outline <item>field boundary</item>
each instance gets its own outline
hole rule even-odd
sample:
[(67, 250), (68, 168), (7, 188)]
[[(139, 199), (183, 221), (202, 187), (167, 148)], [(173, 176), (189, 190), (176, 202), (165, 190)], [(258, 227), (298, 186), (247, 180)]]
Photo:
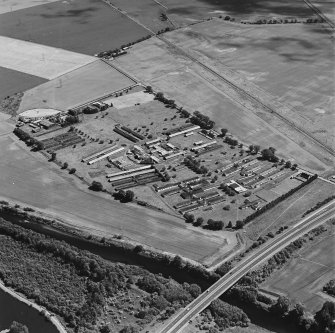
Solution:
[(335, 30), (335, 25), (327, 16), (323, 14), (321, 10), (320, 10), (316, 7), (308, 0), (303, 0), (308, 7), (313, 11), (325, 22), (330, 26), (332, 30)]

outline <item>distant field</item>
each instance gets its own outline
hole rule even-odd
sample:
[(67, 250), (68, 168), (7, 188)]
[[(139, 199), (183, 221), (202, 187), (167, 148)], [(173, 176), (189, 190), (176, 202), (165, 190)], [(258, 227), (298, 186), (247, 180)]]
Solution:
[(47, 81), (47, 80), (40, 77), (34, 76), (10, 69), (5, 68), (0, 66), (0, 100), (6, 97), (18, 92), (22, 92), (28, 89), (30, 89)]
[(148, 31), (111, 8), (107, 4), (100, 0), (75, 0), (71, 1), (59, 1), (23, 9), (0, 15), (0, 29), (1, 35), (77, 52), (92, 55), (104, 50), (117, 48), (124, 44), (135, 41), (143, 37), (148, 35)]
[[(282, 226), (287, 225), (291, 225), (301, 219), (303, 213), (321, 201), (333, 195), (334, 194), (335, 186), (318, 179), (306, 186), (273, 208), (267, 211), (248, 224), (245, 229), (248, 236), (252, 239), (256, 239), (261, 235), (265, 235), (271, 231), (277, 231)], [(272, 191), (276, 191), (275, 187)], [(279, 189), (278, 193), (282, 193)], [(281, 187), (282, 183), (278, 186)]]
[(1, 14), (18, 10), (31, 7), (53, 2), (58, 1), (56, 0), (23, 0), (25, 1), (19, 0), (4, 0), (0, 2), (0, 14)]
[(222, 15), (230, 15), (238, 20), (253, 17), (266, 16), (287, 17), (285, 16), (303, 17), (310, 16), (312, 13), (302, 0), (297, 0), (293, 1), (289, 0), (244, 0), (240, 1), (232, 0), (219, 1), (213, 0), (188, 0), (184, 1), (174, 0), (161, 0), (160, 2), (169, 8), (168, 13), (178, 15), (186, 20), (207, 18), (208, 17)]
[(236, 71), (243, 79), (256, 85), (277, 98), (277, 102), (286, 103), (290, 109), (285, 111), (285, 117), (290, 119), (306, 129), (329, 146), (335, 147), (335, 134), (333, 130), (334, 98), (335, 84), (333, 78), (334, 43), (326, 31), (319, 25), (292, 24), (264, 26), (232, 24), (220, 20), (216, 20), (192, 26), (169, 33), (167, 38), (183, 48), (193, 50), (201, 60), (211, 59), (218, 70), (224, 73), (226, 67)]
[(276, 274), (263, 284), (263, 288), (276, 292), (287, 294), (290, 299), (294, 302), (301, 302), (306, 306), (308, 310), (314, 313), (320, 309), (325, 301), (329, 299), (326, 295), (322, 293), (322, 288), (328, 281), (334, 277), (335, 271), (334, 251), (335, 241), (335, 236), (333, 235), (319, 241), (318, 243), (303, 251), (299, 257), (292, 260), (283, 270), (276, 272)]
[(135, 82), (102, 61), (97, 60), (89, 64), (52, 80), (25, 92), (19, 110), (21, 112), (32, 108), (45, 107), (63, 110), (88, 102), (94, 99), (135, 84)]
[(235, 104), (225, 96), (225, 87), (218, 85), (211, 76), (206, 77), (203, 70), (178, 54), (172, 49), (161, 41), (154, 38), (134, 46), (130, 53), (116, 60), (123, 68), (137, 77), (152, 85), (156, 90), (164, 92), (168, 97), (176, 100), (182, 106), (192, 112), (196, 110), (203, 112), (215, 120), (218, 128), (226, 128), (244, 142), (264, 146), (273, 145), (283, 155), (312, 170), (319, 172), (325, 170), (324, 164), (311, 154), (303, 149), (298, 144), (291, 140), (283, 133), (269, 125), (269, 121), (265, 121), (247, 109)]
[(125, 238), (151, 246), (163, 251), (175, 253), (200, 262), (217, 252), (225, 242), (224, 236), (218, 233), (207, 235), (205, 231), (189, 227), (184, 221), (173, 216), (142, 208), (138, 206), (132, 206), (118, 203), (102, 195), (98, 195), (78, 189), (73, 176), (67, 176), (66, 171), (61, 171), (48, 163), (45, 158), (35, 153), (29, 153), (7, 137), (0, 137), (0, 148), (1, 156), (7, 156), (0, 159), (0, 196), (24, 204), (33, 206), (52, 214), (84, 230), (89, 230), (94, 233), (107, 235), (121, 234)]
[(33, 43), (11, 38), (0, 36), (0, 66), (47, 79), (52, 79), (96, 60), (96, 58), (86, 55), (55, 48)]
[(335, 23), (335, 5), (333, 0), (312, 0), (311, 3), (317, 8), (329, 19), (334, 23)]
[(160, 30), (164, 29), (168, 27), (173, 28), (173, 25), (168, 21), (162, 21), (160, 17), (161, 13), (166, 13), (166, 9), (158, 3), (153, 0), (113, 0), (112, 3), (119, 8), (127, 12), (130, 16), (146, 26), (147, 27), (156, 32)]

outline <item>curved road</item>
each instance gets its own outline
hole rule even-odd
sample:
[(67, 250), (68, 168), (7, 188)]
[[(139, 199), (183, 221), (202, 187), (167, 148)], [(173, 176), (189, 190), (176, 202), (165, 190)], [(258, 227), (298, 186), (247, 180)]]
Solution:
[(188, 321), (198, 314), (210, 305), (211, 302), (219, 297), (230, 288), (247, 273), (261, 263), (267, 260), (286, 246), (312, 229), (322, 224), (329, 219), (335, 216), (335, 200), (333, 200), (316, 211), (310, 214), (299, 222), (272, 240), (256, 251), (249, 257), (241, 262), (230, 271), (230, 272), (220, 279), (185, 308), (182, 310), (159, 330), (160, 333), (175, 333), (180, 332), (187, 325)]

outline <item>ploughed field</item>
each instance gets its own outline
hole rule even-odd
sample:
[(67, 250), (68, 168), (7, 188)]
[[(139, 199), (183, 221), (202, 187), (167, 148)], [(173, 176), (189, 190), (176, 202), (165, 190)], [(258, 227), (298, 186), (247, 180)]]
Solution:
[(225, 242), (225, 238), (220, 234), (211, 235), (186, 225), (184, 221), (173, 216), (135, 206), (120, 204), (105, 196), (95, 194), (78, 189), (73, 176), (66, 176), (66, 171), (59, 171), (47, 162), (44, 157), (28, 152), (9, 137), (3, 136), (0, 140), (0, 149), (2, 156), (6, 156), (0, 160), (0, 196), (12, 200), (26, 204), (55, 215), (73, 225), (100, 235), (111, 236), (117, 234), (122, 235), (127, 239), (142, 243), (160, 250), (175, 253), (202, 262), (205, 258), (214, 254)]
[(33, 87), (46, 82), (46, 80), (40, 77), (28, 74), (18, 71), (11, 69), (0, 67), (0, 100), (6, 97), (18, 92), (22, 92)]
[(0, 16), (0, 35), (6, 36), (64, 49), (77, 52), (91, 55), (109, 49), (119, 48), (120, 46), (137, 40), (148, 35), (148, 31), (143, 28), (136, 23), (121, 14), (102, 1), (98, 0), (76, 0), (72, 1), (58, 1), (5, 13)]

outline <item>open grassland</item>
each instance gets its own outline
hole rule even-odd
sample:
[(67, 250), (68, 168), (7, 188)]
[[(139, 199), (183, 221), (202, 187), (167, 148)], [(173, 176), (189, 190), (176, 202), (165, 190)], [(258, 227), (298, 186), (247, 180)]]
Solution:
[[(295, 193), (287, 199), (283, 201), (271, 209), (262, 214), (245, 227), (247, 235), (252, 239), (257, 239), (259, 236), (264, 235), (271, 231), (273, 232), (278, 230), (282, 226), (294, 224), (301, 219), (303, 213), (320, 202), (334, 194), (335, 186), (329, 183), (317, 179), (313, 182)], [(281, 194), (285, 191), (281, 190), (282, 184), (279, 185), (278, 193)], [(276, 192), (276, 187), (272, 191)]]
[(287, 294), (290, 299), (294, 302), (301, 302), (306, 306), (309, 311), (314, 312), (318, 311), (326, 300), (330, 300), (328, 295), (322, 293), (322, 288), (328, 281), (334, 277), (335, 271), (334, 251), (335, 241), (334, 234), (324, 238), (317, 243), (303, 251), (298, 258), (293, 259), (290, 264), (266, 281), (262, 287), (275, 292)]
[(44, 107), (65, 110), (95, 99), (135, 84), (135, 82), (101, 60), (97, 60), (92, 63), (70, 72), (25, 92), (19, 110), (21, 112), (33, 108)]
[(11, 38), (0, 36), (0, 66), (32, 75), (47, 79), (52, 79), (96, 60), (94, 57), (89, 56), (56, 48), (46, 46)]
[(22, 9), (36, 6), (57, 1), (58, 0), (27, 0), (23, 1), (17, 0), (4, 0), (0, 2), (0, 14), (11, 12)]
[(14, 70), (2, 67), (0, 67), (0, 88), (1, 86), (0, 95), (0, 100), (6, 97), (18, 92), (22, 92), (28, 89), (30, 89), (47, 81), (47, 80), (40, 77), (35, 76)]
[(143, 37), (148, 35), (148, 31), (111, 8), (111, 7), (102, 1), (98, 0), (74, 0), (72, 1), (59, 1), (24, 9), (19, 10), (1, 15), (0, 24), (1, 35), (55, 47), (86, 54), (92, 55), (104, 50), (117, 48), (124, 44), (135, 41)]
[(244, 107), (228, 98), (226, 94), (228, 88), (221, 83), (202, 68), (180, 54), (173, 48), (154, 37), (133, 47), (130, 53), (115, 61), (130, 73), (150, 84), (158, 91), (164, 92), (168, 98), (173, 98), (181, 106), (192, 112), (198, 110), (207, 115), (216, 122), (217, 128), (226, 128), (244, 142), (248, 144), (258, 144), (264, 147), (271, 145), (277, 149), (279, 154), (288, 158), (314, 171), (321, 172), (329, 167), (319, 160), (324, 157), (318, 155), (320, 149), (313, 149), (313, 155), (301, 147), (311, 148), (306, 138), (290, 139), (283, 130), (283, 123), (276, 124), (276, 128), (269, 125), (272, 115), (266, 115), (262, 119), (246, 107)]
[(256, 94), (262, 98), (270, 101), (276, 99), (276, 107), (280, 108), (282, 104), (288, 107), (282, 112), (284, 116), (307, 130), (328, 145), (335, 147), (335, 135), (333, 130), (334, 98), (335, 86), (333, 76), (334, 43), (327, 32), (319, 25), (293, 24), (264, 26), (227, 23), (221, 20), (215, 20), (192, 26), (167, 34), (168, 39), (174, 43), (187, 49), (191, 49), (202, 62), (210, 63), (222, 73), (229, 75), (228, 68), (236, 71), (236, 81), (239, 75), (241, 83), (246, 85), (251, 84), (260, 87), (264, 92), (252, 86), (248, 87)]
[(305, 4), (302, 0), (297, 0), (293, 1), (289, 0), (229, 0), (222, 1), (212, 0), (188, 0), (184, 1), (174, 0), (161, 0), (160, 2), (168, 8), (168, 13), (173, 18), (182, 22), (190, 22), (193, 20), (197, 20), (210, 17), (222, 15), (222, 16), (229, 15), (237, 20), (244, 19), (248, 19), (256, 17), (302, 17), (311, 16), (313, 13)]
[(72, 176), (66, 176), (66, 171), (60, 171), (56, 169), (41, 156), (36, 154), (32, 155), (8, 137), (1, 137), (0, 142), (1, 156), (6, 156), (0, 160), (0, 196), (35, 207), (58, 217), (67, 223), (99, 235), (110, 236), (120, 233), (124, 238), (150, 246), (160, 250), (178, 254), (201, 262), (213, 254), (226, 243), (223, 235), (219, 233), (208, 235), (201, 230), (185, 225), (184, 221), (173, 216), (135, 206), (120, 204), (103, 195), (98, 195), (80, 189)]

